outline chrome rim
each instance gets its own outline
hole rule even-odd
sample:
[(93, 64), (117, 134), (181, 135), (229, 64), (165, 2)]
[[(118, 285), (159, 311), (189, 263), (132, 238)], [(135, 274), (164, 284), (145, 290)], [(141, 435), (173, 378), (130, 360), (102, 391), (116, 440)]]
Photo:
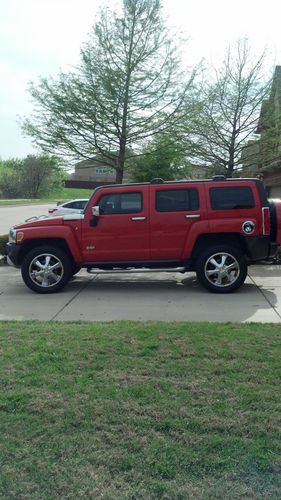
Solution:
[(240, 267), (238, 262), (233, 255), (226, 253), (216, 253), (209, 257), (209, 258), (206, 262), (204, 270), (207, 280), (213, 285), (220, 287), (228, 287), (234, 283), (238, 278), (240, 274)]
[(64, 270), (63, 264), (60, 259), (56, 256), (52, 254), (45, 253), (37, 256), (31, 261), (29, 268), (29, 275), (34, 284), (41, 287), (45, 288), (49, 288), (54, 286), (59, 283), (63, 276)]

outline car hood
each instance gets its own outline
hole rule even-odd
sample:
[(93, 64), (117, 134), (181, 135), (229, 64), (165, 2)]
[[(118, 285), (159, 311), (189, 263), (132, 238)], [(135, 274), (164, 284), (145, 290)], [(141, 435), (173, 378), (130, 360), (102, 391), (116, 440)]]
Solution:
[(70, 214), (58, 216), (41, 218), (37, 218), (35, 217), (24, 222), (25, 223), (18, 224), (13, 227), (16, 229), (22, 229), (30, 227), (35, 227), (56, 226), (63, 225), (65, 221), (77, 220), (81, 220), (84, 218), (84, 214), (79, 214), (73, 213), (75, 214)]

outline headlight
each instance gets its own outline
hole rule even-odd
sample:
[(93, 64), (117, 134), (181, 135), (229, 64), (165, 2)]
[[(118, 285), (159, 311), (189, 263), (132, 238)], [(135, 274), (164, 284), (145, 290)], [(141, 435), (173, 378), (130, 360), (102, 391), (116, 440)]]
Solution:
[(16, 229), (15, 229), (12, 227), (9, 232), (9, 242), (11, 242), (15, 243), (16, 241)]

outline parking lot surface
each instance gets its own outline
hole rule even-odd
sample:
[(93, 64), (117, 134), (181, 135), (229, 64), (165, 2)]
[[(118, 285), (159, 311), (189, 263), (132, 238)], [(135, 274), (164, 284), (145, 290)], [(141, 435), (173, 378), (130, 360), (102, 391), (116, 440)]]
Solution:
[(244, 285), (234, 294), (220, 295), (209, 293), (198, 284), (193, 273), (180, 274), (164, 273), (90, 275), (82, 270), (60, 293), (48, 295), (40, 295), (29, 290), (22, 281), (20, 270), (6, 266), (0, 267), (0, 320), (25, 320), (78, 321), (145, 320), (180, 321), (239, 322), (264, 322), (281, 323), (281, 265), (258, 265), (249, 268), (249, 275)]
[(0, 206), (0, 234), (7, 234), (10, 227), (23, 222), (27, 219), (34, 216), (46, 215), (52, 203), (47, 204), (29, 205), (5, 206)]

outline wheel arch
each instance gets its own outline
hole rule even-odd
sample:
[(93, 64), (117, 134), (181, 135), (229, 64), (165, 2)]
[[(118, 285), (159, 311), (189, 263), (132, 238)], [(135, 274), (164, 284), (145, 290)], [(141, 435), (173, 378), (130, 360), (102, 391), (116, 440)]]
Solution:
[(35, 239), (26, 240), (22, 245), (21, 251), (19, 253), (18, 257), (18, 261), (19, 265), (21, 265), (25, 256), (26, 256), (28, 252), (36, 248), (37, 247), (46, 245), (49, 246), (53, 246), (59, 248), (64, 251), (74, 263), (74, 259), (69, 247), (65, 239), (61, 238), (37, 238)]
[(203, 234), (198, 237), (193, 248), (191, 259), (193, 263), (195, 263), (200, 254), (209, 246), (218, 245), (226, 245), (231, 246), (239, 250), (244, 253), (246, 253), (246, 248), (244, 239), (242, 235), (238, 233), (206, 233), (208, 234)]

